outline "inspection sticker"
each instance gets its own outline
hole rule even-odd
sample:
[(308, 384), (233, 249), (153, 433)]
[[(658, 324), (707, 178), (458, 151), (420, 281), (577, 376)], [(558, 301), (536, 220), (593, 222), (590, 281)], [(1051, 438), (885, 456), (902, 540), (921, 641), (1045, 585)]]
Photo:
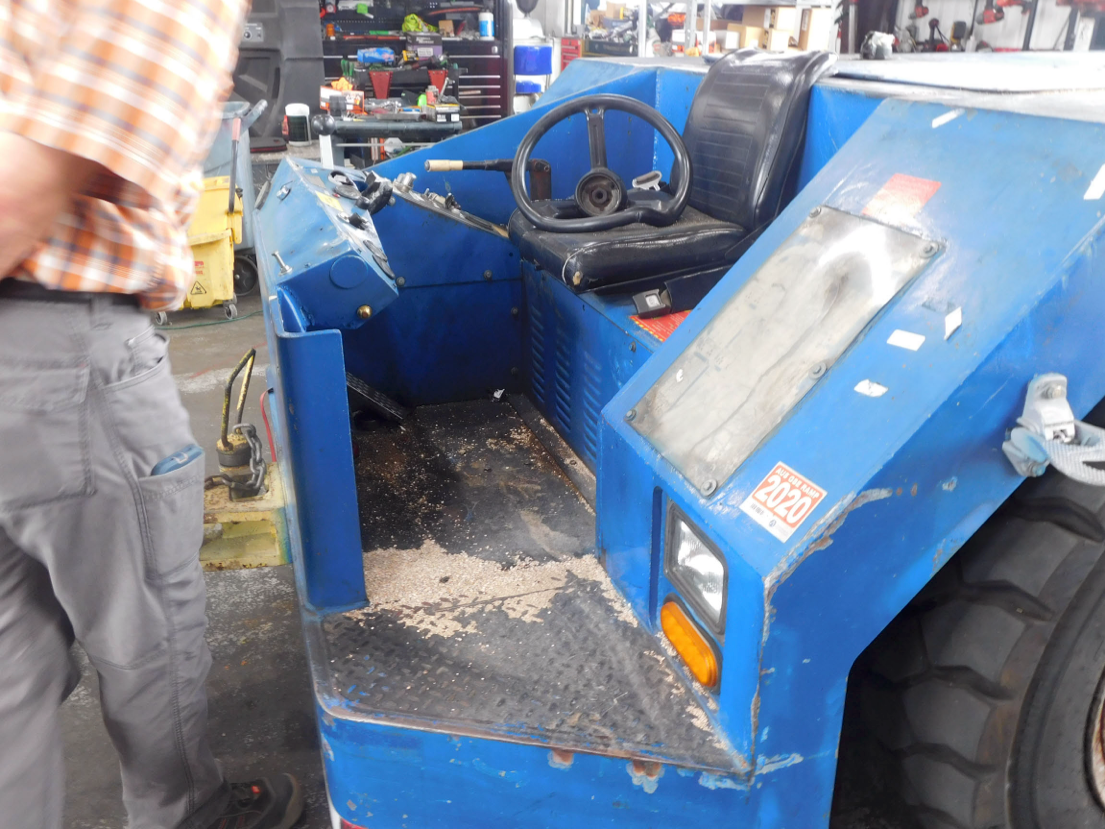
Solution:
[(741, 505), (740, 509), (779, 540), (785, 542), (821, 502), (826, 494), (824, 490), (783, 463), (777, 463), (773, 469)]

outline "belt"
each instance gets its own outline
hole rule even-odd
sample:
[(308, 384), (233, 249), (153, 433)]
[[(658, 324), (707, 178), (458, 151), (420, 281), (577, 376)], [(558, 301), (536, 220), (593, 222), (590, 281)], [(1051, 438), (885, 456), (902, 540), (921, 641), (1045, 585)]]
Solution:
[(113, 292), (93, 292), (54, 290), (45, 287), (37, 283), (7, 278), (0, 280), (0, 299), (8, 299), (85, 304), (97, 301), (106, 301), (111, 304), (136, 307), (140, 307), (138, 295)]

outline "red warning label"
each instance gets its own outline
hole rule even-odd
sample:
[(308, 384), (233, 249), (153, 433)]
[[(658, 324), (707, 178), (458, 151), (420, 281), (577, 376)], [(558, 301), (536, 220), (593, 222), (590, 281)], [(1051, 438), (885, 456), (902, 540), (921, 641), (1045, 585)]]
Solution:
[(668, 338), (689, 315), (690, 311), (682, 311), (654, 318), (643, 319), (635, 315), (630, 317), (636, 324), (663, 342)]
[(888, 181), (872, 198), (863, 210), (863, 214), (888, 223), (903, 223), (912, 220), (937, 191), (941, 186), (941, 182), (924, 179), (902, 174), (895, 174)]
[(740, 509), (779, 540), (785, 542), (821, 502), (827, 492), (783, 463), (778, 463), (741, 505)]

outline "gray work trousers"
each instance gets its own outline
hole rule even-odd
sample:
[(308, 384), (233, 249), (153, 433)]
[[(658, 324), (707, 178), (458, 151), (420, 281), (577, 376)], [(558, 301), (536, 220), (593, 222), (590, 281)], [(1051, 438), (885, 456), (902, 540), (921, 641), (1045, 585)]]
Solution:
[(60, 829), (65, 786), (57, 709), (74, 684), (68, 649), (76, 636), (98, 674), (103, 718), (119, 757), (130, 829), (206, 829), (229, 800), (229, 789), (208, 744), (205, 683), (211, 660), (205, 641), (205, 589), (198, 553), (202, 538), (203, 457), (167, 474), (150, 476), (155, 463), (193, 443), (188, 418), (171, 375), (166, 343), (139, 309), (96, 299), (78, 304), (0, 298), (0, 821), (6, 829)]

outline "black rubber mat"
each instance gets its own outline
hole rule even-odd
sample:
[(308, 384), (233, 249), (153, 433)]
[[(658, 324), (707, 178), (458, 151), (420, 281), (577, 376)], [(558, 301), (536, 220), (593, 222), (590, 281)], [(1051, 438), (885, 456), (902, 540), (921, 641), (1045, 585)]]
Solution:
[(333, 693), (347, 700), (356, 715), (418, 727), (419, 721), (461, 733), (537, 743), (549, 747), (655, 760), (723, 772), (735, 772), (732, 758), (719, 742), (692, 690), (678, 677), (652, 635), (639, 625), (593, 555), (594, 516), (573, 487), (506, 401), (484, 401), (418, 409), (400, 426), (391, 424), (355, 437), (369, 607), (326, 617), (321, 626)]

